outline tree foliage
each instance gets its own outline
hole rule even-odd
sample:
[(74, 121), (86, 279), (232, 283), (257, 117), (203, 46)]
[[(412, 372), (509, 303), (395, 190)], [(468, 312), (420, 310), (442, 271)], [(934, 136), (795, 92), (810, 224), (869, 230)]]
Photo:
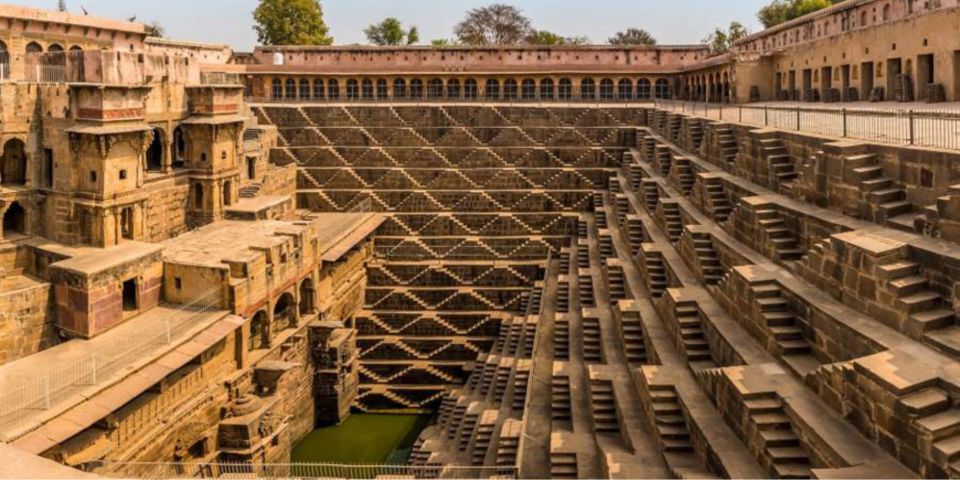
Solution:
[(419, 32), (417, 26), (412, 26), (409, 30), (405, 30), (401, 22), (396, 17), (388, 17), (379, 23), (370, 25), (364, 32), (369, 42), (376, 45), (410, 45), (419, 42)]
[(812, 13), (840, 2), (841, 0), (772, 0), (769, 4), (765, 6), (756, 15), (765, 28), (769, 28), (805, 15)]
[(718, 28), (704, 39), (702, 43), (709, 44), (711, 52), (718, 53), (729, 49), (734, 43), (747, 36), (750, 32), (740, 23), (735, 21), (730, 23), (727, 30)]
[(645, 30), (636, 28), (631, 28), (624, 31), (618, 32), (612, 37), (608, 39), (608, 43), (615, 45), (655, 45), (657, 42), (655, 38)]
[(319, 0), (261, 0), (254, 13), (255, 27), (260, 42), (265, 45), (329, 45), (333, 43), (333, 39), (329, 35), (329, 30), (323, 19), (323, 13)]
[(589, 38), (582, 36), (577, 36), (567, 37), (545, 30), (535, 30), (526, 38), (526, 43), (533, 45), (543, 45), (547, 46), (554, 45), (583, 45), (589, 43)]
[(465, 45), (476, 46), (499, 45), (514, 45), (524, 43), (534, 32), (531, 22), (519, 9), (513, 6), (502, 4), (495, 4), (470, 10), (462, 21), (456, 25), (454, 32), (459, 42)]
[(147, 35), (153, 37), (163, 37), (165, 33), (164, 27), (157, 21), (154, 21), (144, 25)]

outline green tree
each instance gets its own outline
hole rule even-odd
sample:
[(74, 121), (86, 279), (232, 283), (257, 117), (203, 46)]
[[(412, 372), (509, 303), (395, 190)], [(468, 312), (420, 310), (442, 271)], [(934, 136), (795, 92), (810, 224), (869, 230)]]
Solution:
[(165, 32), (164, 28), (157, 20), (145, 25), (145, 31), (148, 36), (157, 37), (163, 37)]
[(645, 30), (636, 28), (631, 28), (624, 31), (618, 32), (612, 37), (608, 39), (608, 43), (615, 45), (655, 45), (657, 42), (655, 38)]
[(401, 22), (397, 18), (389, 17), (379, 23), (370, 25), (364, 32), (369, 42), (376, 45), (410, 45), (419, 42), (419, 32), (416, 26), (412, 26), (409, 30), (405, 30)]
[(722, 52), (728, 50), (735, 43), (749, 34), (748, 30), (739, 22), (733, 21), (726, 30), (718, 28), (704, 39), (702, 43), (709, 44), (711, 52), (716, 53)]
[(536, 30), (527, 37), (526, 43), (533, 45), (583, 45), (589, 43), (589, 38), (582, 36), (565, 37), (545, 30)]
[(455, 26), (454, 32), (459, 42), (463, 44), (473, 46), (496, 45), (514, 45), (523, 43), (534, 31), (528, 18), (516, 7), (503, 4), (495, 4), (488, 6), (474, 9), (469, 11), (461, 22)]
[(261, 0), (254, 13), (255, 27), (260, 42), (265, 45), (329, 45), (333, 43), (333, 39), (329, 35), (329, 30), (323, 19), (323, 13), (319, 0)]
[(769, 4), (760, 9), (757, 16), (766, 29), (794, 19), (817, 11), (835, 4), (842, 0), (772, 0)]
[(459, 42), (455, 39), (435, 39), (431, 41), (431, 45), (435, 47), (445, 47), (458, 46)]

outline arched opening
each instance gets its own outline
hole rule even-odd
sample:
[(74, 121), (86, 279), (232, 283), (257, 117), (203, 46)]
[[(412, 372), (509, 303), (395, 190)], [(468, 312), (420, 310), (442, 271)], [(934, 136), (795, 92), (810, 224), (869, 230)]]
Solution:
[(172, 159), (173, 167), (178, 168), (182, 167), (185, 163), (186, 149), (186, 139), (181, 127), (177, 127), (174, 131), (173, 136), (173, 161)]
[(540, 85), (540, 96), (541, 100), (553, 100), (555, 95), (555, 85), (553, 80), (548, 78), (541, 80)]
[(476, 99), (478, 96), (478, 85), (476, 79), (467, 79), (464, 83), (464, 98), (469, 99)]
[(559, 80), (558, 89), (558, 97), (562, 100), (567, 100), (571, 99), (573, 95), (573, 91), (572, 82), (569, 78), (563, 78)]
[(376, 83), (376, 97), (380, 99), (384, 99), (388, 97), (388, 82), (384, 79), (378, 79)]
[(315, 79), (313, 82), (313, 99), (321, 99), (325, 97), (325, 85), (323, 79)]
[(537, 91), (536, 82), (532, 79), (523, 79), (521, 86), (521, 95), (524, 100), (535, 100), (537, 95)]
[(632, 81), (628, 79), (621, 79), (618, 83), (617, 95), (618, 99), (625, 100), (632, 100), (634, 96), (633, 85)]
[(249, 350), (252, 351), (269, 347), (270, 343), (269, 336), (269, 325), (267, 313), (262, 310), (257, 312), (251, 321), (250, 327)]
[(428, 90), (427, 94), (429, 98), (434, 99), (443, 97), (443, 83), (441, 79), (437, 78), (434, 78), (429, 81), (428, 86)]
[(503, 89), (504, 91), (504, 98), (512, 100), (518, 98), (518, 85), (515, 79), (508, 79), (504, 81)]
[(43, 49), (41, 45), (36, 42), (29, 42), (25, 48), (25, 53), (30, 54), (42, 53)]
[(612, 79), (606, 78), (601, 80), (600, 85), (600, 99), (605, 100), (610, 100), (614, 99), (614, 84)]
[(299, 79), (299, 99), (311, 99), (311, 86), (309, 80), (305, 79)]
[(0, 79), (5, 79), (9, 77), (9, 53), (7, 45), (2, 41), (0, 41)]
[(461, 86), (460, 81), (456, 79), (448, 80), (446, 91), (446, 97), (450, 99), (460, 99), (461, 95)]
[(374, 97), (374, 87), (373, 83), (371, 79), (363, 79), (361, 83), (361, 98), (368, 100), (372, 100)]
[(283, 92), (282, 83), (280, 79), (272, 79), (271, 88), (271, 98), (276, 99), (283, 99)]
[(638, 81), (637, 88), (637, 99), (650, 99), (652, 91), (652, 85), (649, 79), (643, 78)]
[(0, 157), (0, 184), (5, 185), (25, 185), (27, 167), (25, 145), (23, 141), (19, 139), (11, 139), (4, 144), (2, 157)]
[(406, 81), (403, 79), (395, 79), (393, 83), (393, 98), (398, 99), (406, 98), (407, 94)]
[(336, 100), (340, 98), (340, 92), (339, 81), (336, 79), (330, 79), (327, 85), (328, 89), (328, 93), (327, 97), (332, 100)]
[(655, 95), (657, 99), (670, 99), (670, 86), (668, 80), (664, 79), (660, 79), (656, 81), (655, 88)]
[(352, 100), (359, 98), (360, 93), (359, 84), (356, 79), (348, 79), (346, 83), (346, 93), (347, 99)]
[(273, 324), (278, 332), (285, 329), (296, 327), (297, 320), (294, 308), (294, 299), (292, 294), (288, 292), (281, 295), (280, 299), (276, 303), (273, 310)]
[(485, 84), (485, 98), (494, 99), (500, 99), (500, 84), (498, 80), (492, 79), (488, 79)]
[(296, 84), (295, 80), (291, 79), (287, 79), (285, 83), (285, 98), (290, 99), (295, 99), (297, 93), (296, 88)]
[(301, 315), (305, 315), (313, 313), (315, 309), (314, 302), (314, 288), (312, 279), (308, 278), (301, 283), (299, 291), (300, 298), (299, 311)]
[(84, 50), (79, 45), (75, 45), (71, 47), (70, 46), (69, 52), (81, 52)]
[(590, 78), (586, 78), (581, 81), (580, 92), (581, 99), (591, 100), (595, 99), (596, 95), (596, 85), (594, 80)]
[(21, 235), (26, 233), (26, 213), (23, 207), (17, 202), (13, 202), (4, 214), (2, 226), (3, 230), (3, 236), (8, 239), (13, 235), (17, 234)]
[(410, 85), (410, 97), (413, 98), (418, 99), (423, 97), (423, 81), (418, 78), (411, 80)]
[(146, 153), (146, 167), (147, 171), (159, 171), (163, 169), (164, 145), (163, 140), (165, 136), (162, 130), (155, 127), (152, 141)]
[(232, 182), (227, 181), (223, 183), (222, 192), (222, 198), (224, 206), (232, 206)]

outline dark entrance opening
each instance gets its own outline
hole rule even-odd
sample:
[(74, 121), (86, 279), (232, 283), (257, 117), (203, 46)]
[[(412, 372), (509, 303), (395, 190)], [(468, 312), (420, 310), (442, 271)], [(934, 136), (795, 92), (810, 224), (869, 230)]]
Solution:
[(247, 171), (249, 180), (256, 180), (256, 157), (247, 157)]
[(2, 156), (0, 159), (0, 184), (7, 185), (22, 185), (26, 184), (26, 155), (24, 142), (18, 139), (11, 139), (4, 144)]
[(163, 139), (164, 135), (161, 129), (154, 129), (153, 139), (146, 153), (146, 167), (148, 171), (160, 171), (163, 167), (163, 157), (164, 153), (163, 144)]
[(173, 139), (173, 167), (178, 168), (183, 167), (185, 163), (186, 147), (186, 140), (182, 129), (179, 127), (174, 130)]
[(862, 100), (868, 100), (873, 96), (874, 84), (874, 62), (865, 62), (861, 64), (861, 83), (860, 87), (861, 91), (860, 94)]
[(928, 100), (928, 86), (934, 83), (935, 76), (934, 65), (934, 59), (932, 54), (927, 54), (918, 56), (917, 61), (917, 81), (918, 99), (923, 100)]
[(132, 240), (134, 236), (133, 232), (134, 232), (133, 207), (128, 207), (121, 210), (121, 230), (122, 238)]
[(13, 234), (24, 234), (26, 231), (26, 213), (22, 206), (17, 202), (13, 202), (8, 208), (4, 215), (2, 224), (4, 237), (7, 238)]
[(812, 70), (810, 69), (804, 69), (802, 74), (803, 78), (803, 97), (804, 101), (810, 102), (815, 101), (813, 93)]
[(902, 60), (898, 58), (887, 60), (887, 94), (889, 99), (899, 101), (903, 95), (902, 83), (900, 77), (902, 73)]
[(844, 101), (856, 101), (858, 98), (854, 98), (850, 91), (851, 83), (851, 69), (850, 65), (842, 65), (841, 68), (841, 99)]
[(136, 311), (138, 308), (138, 301), (137, 284), (136, 279), (129, 279), (131, 280), (124, 281), (122, 287), (122, 299), (123, 309), (125, 312)]

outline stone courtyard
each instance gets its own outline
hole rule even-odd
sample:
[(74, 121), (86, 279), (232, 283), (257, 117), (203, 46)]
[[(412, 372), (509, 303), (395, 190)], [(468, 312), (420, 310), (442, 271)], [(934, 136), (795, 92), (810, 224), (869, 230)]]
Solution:
[[(960, 41), (948, 35), (960, 19), (958, 1), (849, 0), (746, 37), (721, 54), (704, 46), (262, 47), (245, 54), (226, 46), (152, 37), (141, 23), (0, 5), (0, 193), (0, 477), (19, 478), (960, 478), (960, 119)], [(400, 465), (293, 463), (292, 451), (312, 430), (372, 413), (430, 415)], [(932, 32), (929, 40), (902, 32)]]

